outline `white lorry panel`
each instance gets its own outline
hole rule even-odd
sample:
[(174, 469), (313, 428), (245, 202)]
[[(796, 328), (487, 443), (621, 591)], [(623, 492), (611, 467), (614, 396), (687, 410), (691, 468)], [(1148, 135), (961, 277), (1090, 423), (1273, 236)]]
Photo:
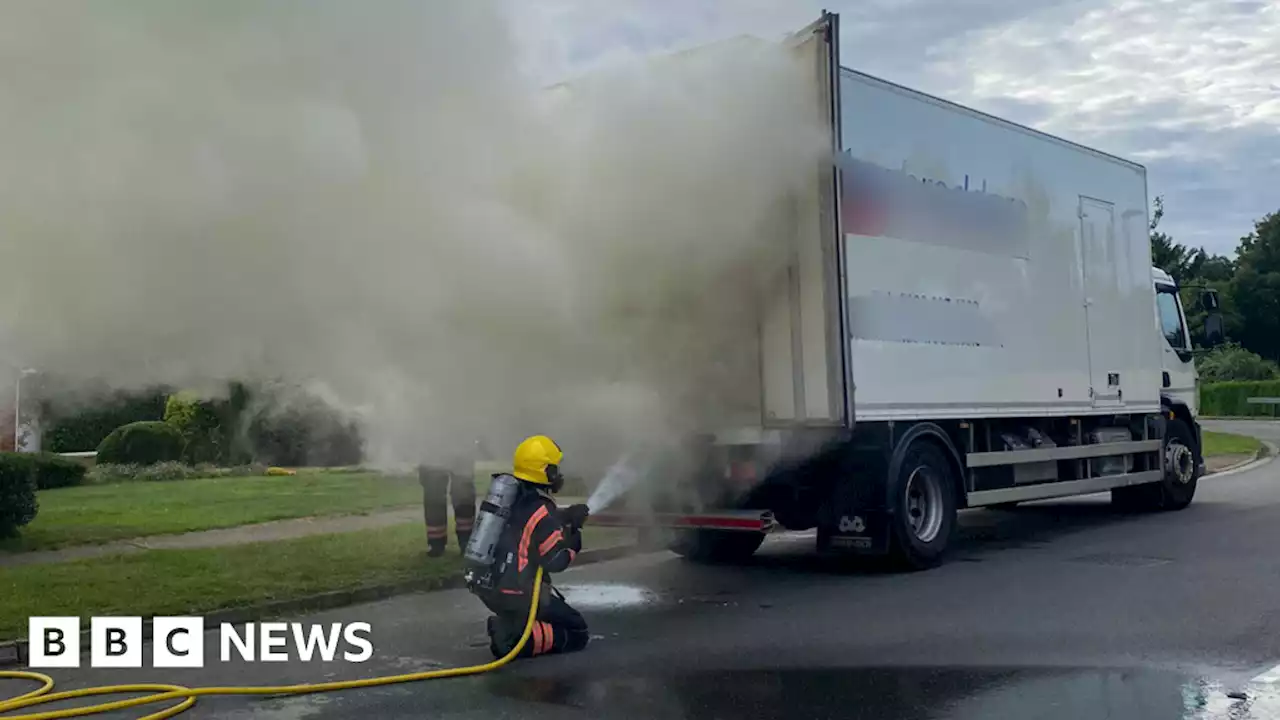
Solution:
[(842, 195), (841, 199), (850, 353), (857, 420), (959, 418), (1158, 411), (1161, 351), (1149, 334), (1155, 297), (1151, 279), (1145, 170), (1140, 166), (846, 69), (840, 74)]
[[(834, 426), (846, 422), (845, 371), (840, 313), (836, 203), (838, 179), (827, 162), (815, 166), (810, 190), (793, 199), (790, 229), (779, 241), (791, 243), (791, 260), (788, 270), (765, 301), (760, 331), (761, 376), (765, 427)], [(814, 65), (813, 110), (832, 122), (832, 152), (839, 151), (835, 124), (838, 113), (838, 29), (832, 26), (836, 16), (824, 13), (823, 18), (793, 36), (793, 49)]]

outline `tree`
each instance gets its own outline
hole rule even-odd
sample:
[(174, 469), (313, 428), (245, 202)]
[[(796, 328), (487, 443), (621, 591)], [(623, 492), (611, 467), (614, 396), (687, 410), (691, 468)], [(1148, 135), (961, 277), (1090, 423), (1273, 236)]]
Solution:
[(1151, 234), (1152, 256), (1152, 262), (1154, 266), (1164, 270), (1176, 281), (1180, 283), (1186, 278), (1190, 276), (1190, 267), (1192, 256), (1190, 249), (1177, 243), (1165, 233), (1157, 232)]
[(1181, 294), (1193, 346), (1202, 347), (1207, 346), (1203, 323), (1208, 312), (1200, 304), (1201, 291), (1205, 288), (1212, 288), (1219, 291), (1220, 309), (1224, 322), (1224, 334), (1228, 337), (1237, 337), (1242, 323), (1229, 290), (1236, 269), (1234, 260), (1226, 256), (1210, 254), (1202, 248), (1193, 254), (1187, 266), (1185, 277), (1181, 278)]
[(1209, 283), (1228, 283), (1234, 275), (1236, 267), (1235, 261), (1227, 256), (1209, 254), (1203, 249), (1199, 249), (1192, 259), (1189, 269), (1193, 277)]
[(1280, 211), (1266, 215), (1262, 220), (1256, 221), (1254, 231), (1248, 235), (1241, 238), (1237, 252), (1239, 266), (1248, 268), (1260, 273), (1280, 272)]
[(1201, 287), (1207, 286), (1219, 290), (1226, 332), (1230, 334), (1232, 330), (1239, 325), (1238, 318), (1233, 316), (1230, 301), (1222, 294), (1235, 272), (1234, 262), (1228, 257), (1210, 254), (1204, 248), (1192, 249), (1178, 243), (1168, 234), (1156, 231), (1165, 213), (1162, 195), (1154, 199), (1151, 221), (1149, 225), (1152, 257), (1152, 265), (1168, 272), (1181, 289), (1181, 296), (1193, 345), (1203, 347), (1206, 343), (1204, 332), (1204, 321), (1207, 311), (1199, 305)]
[(1237, 338), (1243, 346), (1271, 360), (1280, 360), (1280, 213), (1271, 213), (1255, 223), (1254, 231), (1240, 240), (1235, 274), (1230, 291), (1242, 323)]

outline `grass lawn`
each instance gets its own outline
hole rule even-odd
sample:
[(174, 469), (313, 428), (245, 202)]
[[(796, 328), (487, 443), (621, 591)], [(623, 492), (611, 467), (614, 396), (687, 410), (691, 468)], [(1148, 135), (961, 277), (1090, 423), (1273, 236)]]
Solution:
[(1207, 457), (1232, 454), (1246, 455), (1255, 453), (1262, 446), (1261, 442), (1251, 437), (1234, 434), (1202, 431), (1203, 455)]
[(0, 541), (0, 550), (19, 551), (98, 543), (126, 538), (229, 527), (290, 518), (362, 513), (421, 503), (421, 488), (413, 478), (391, 478), (371, 473), (301, 473), (295, 476), (210, 478), (161, 482), (135, 482), (45, 490), (38, 493), (39, 511), (35, 520), (20, 530), (20, 537)]
[[(141, 615), (180, 615), (299, 597), (318, 593), (460, 573), (460, 556), (453, 544), (443, 558), (427, 559), (422, 524), (410, 523), (381, 529), (221, 548), (190, 550), (158, 550), (62, 563), (0, 568), (0, 640), (25, 637), (28, 617), (35, 615)], [(584, 547), (604, 547), (634, 537), (623, 530), (587, 529)]]

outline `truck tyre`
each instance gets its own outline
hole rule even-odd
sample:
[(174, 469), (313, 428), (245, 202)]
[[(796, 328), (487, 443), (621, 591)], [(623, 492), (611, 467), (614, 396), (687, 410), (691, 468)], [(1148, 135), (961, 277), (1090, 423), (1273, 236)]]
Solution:
[(1195, 436), (1190, 427), (1181, 420), (1174, 419), (1168, 423), (1165, 436), (1164, 454), (1166, 470), (1164, 480), (1160, 483), (1162, 498), (1160, 508), (1166, 510), (1182, 510), (1190, 505), (1196, 492), (1200, 471), (1199, 454)]
[(1112, 503), (1122, 510), (1145, 512), (1164, 510), (1182, 510), (1189, 506), (1195, 495), (1200, 473), (1195, 437), (1189, 426), (1180, 419), (1170, 419), (1167, 424), (1164, 441), (1164, 456), (1165, 474), (1161, 481), (1145, 485), (1119, 488), (1112, 491)]
[(890, 478), (891, 558), (896, 566), (909, 570), (925, 569), (938, 565), (945, 554), (956, 526), (957, 507), (956, 484), (952, 467), (943, 451), (934, 444), (927, 441), (916, 441), (906, 452), (896, 477)]
[(677, 532), (669, 547), (671, 551), (692, 562), (711, 564), (739, 562), (750, 558), (765, 540), (764, 533), (729, 531), (699, 530), (682, 530)]

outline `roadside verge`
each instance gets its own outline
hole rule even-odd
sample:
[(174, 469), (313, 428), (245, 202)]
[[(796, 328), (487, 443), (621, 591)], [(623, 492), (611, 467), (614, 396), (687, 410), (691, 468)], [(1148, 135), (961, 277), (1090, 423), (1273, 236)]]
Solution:
[[(202, 613), (208, 627), (223, 623), (240, 624), (279, 617), (339, 608), (361, 603), (376, 601), (403, 594), (462, 588), (464, 584), (460, 574), (442, 576), (397, 582), (315, 594), (286, 600), (266, 602), (240, 607)], [(637, 544), (629, 543), (594, 549), (584, 549), (577, 557), (573, 565), (585, 565), (618, 559), (637, 552)], [(0, 643), (0, 667), (24, 665), (29, 657), (27, 640), (16, 640)], [(89, 647), (89, 631), (81, 632), (81, 648), (87, 652)], [(150, 619), (144, 619), (144, 637), (150, 641), (152, 629)]]
[(1252, 457), (1227, 466), (1206, 474), (1204, 478), (1215, 478), (1244, 472), (1267, 464), (1274, 460), (1280, 451), (1275, 444), (1265, 440), (1260, 440), (1262, 446), (1253, 453)]

